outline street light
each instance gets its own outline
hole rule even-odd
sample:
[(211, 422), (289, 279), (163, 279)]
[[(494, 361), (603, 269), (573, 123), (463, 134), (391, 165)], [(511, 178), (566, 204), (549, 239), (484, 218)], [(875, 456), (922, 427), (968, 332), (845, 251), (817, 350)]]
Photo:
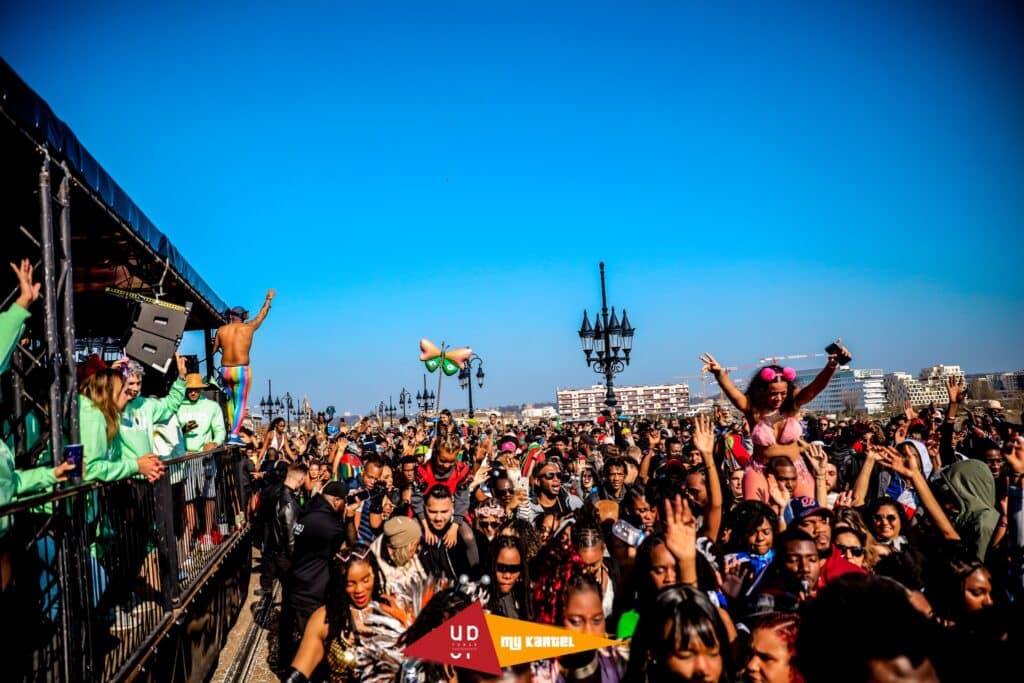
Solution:
[(472, 394), (472, 368), (474, 361), (477, 363), (477, 369), (476, 376), (479, 388), (483, 388), (484, 372), (482, 368), (482, 359), (474, 352), (459, 372), (459, 380), (461, 389), (468, 390), (468, 418), (474, 418), (474, 412)]
[(416, 398), (419, 409), (423, 412), (429, 412), (433, 409), (436, 398), (434, 392), (430, 391), (428, 392), (426, 376), (424, 373), (424, 387), (422, 392), (417, 392)]
[(411, 394), (403, 387), (399, 397), (399, 404), (402, 410), (402, 416), (403, 418), (407, 417), (406, 410), (407, 412), (407, 408), (411, 408), (412, 401), (411, 398)]
[(288, 391), (285, 395), (285, 400), (284, 404), (286, 412), (286, 418), (287, 428), (290, 432), (290, 418), (293, 411), (294, 413), (294, 407), (293, 398)]
[(267, 422), (268, 428), (273, 417), (281, 412), (282, 408), (282, 404), (279, 397), (272, 396), (272, 382), (268, 378), (268, 392), (267, 396), (260, 400), (259, 405), (262, 413), (267, 416)]
[(393, 405), (392, 400), (392, 396), (389, 395), (389, 400), (387, 404), (381, 403), (382, 410), (382, 414), (387, 416), (389, 419), (389, 426), (393, 427), (394, 423), (394, 417), (397, 412), (397, 408)]
[(605, 405), (612, 409), (618, 402), (614, 394), (614, 375), (622, 372), (629, 363), (635, 329), (630, 324), (624, 308), (620, 322), (613, 307), (609, 316), (607, 304), (604, 263), (600, 262), (600, 269), (602, 305), (600, 314), (595, 314), (596, 325), (592, 326), (586, 309), (579, 334), (587, 365), (605, 377), (606, 389)]

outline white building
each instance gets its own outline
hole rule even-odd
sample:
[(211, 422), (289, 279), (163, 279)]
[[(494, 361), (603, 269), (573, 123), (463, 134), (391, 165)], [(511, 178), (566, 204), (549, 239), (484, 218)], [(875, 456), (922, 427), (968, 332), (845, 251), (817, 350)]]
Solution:
[(543, 419), (554, 418), (558, 416), (558, 413), (553, 406), (548, 406), (538, 407), (528, 406), (522, 409), (521, 414), (523, 418), (534, 419)]
[(916, 379), (907, 373), (899, 371), (887, 374), (884, 379), (885, 389), (888, 400), (891, 405), (900, 406), (908, 400), (914, 406), (922, 406), (933, 402), (938, 405), (948, 403), (949, 397), (946, 385), (947, 379), (952, 376), (958, 377), (962, 383), (964, 374), (960, 366), (937, 365), (929, 368), (924, 368)]
[[(623, 414), (632, 416), (649, 415), (679, 415), (685, 412), (689, 404), (689, 387), (685, 384), (661, 384), (657, 385), (627, 386), (613, 388), (617, 401), (616, 410), (621, 409)], [(606, 391), (605, 385), (596, 385), (585, 389), (569, 389), (557, 390), (558, 413), (564, 419), (579, 419), (596, 418), (602, 410), (606, 408), (604, 403)]]
[[(862, 369), (838, 368), (828, 385), (814, 400), (804, 406), (805, 410), (823, 413), (839, 413), (855, 411), (864, 411), (870, 414), (883, 411), (886, 407), (886, 390), (884, 384), (884, 372), (880, 369)], [(820, 372), (819, 368), (798, 371), (796, 382), (799, 387), (807, 386)]]

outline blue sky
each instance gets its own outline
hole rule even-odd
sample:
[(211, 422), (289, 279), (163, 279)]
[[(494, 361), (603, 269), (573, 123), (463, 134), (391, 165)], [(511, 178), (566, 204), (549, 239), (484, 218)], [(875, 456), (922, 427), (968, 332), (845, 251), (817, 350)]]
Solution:
[[(476, 405), (552, 400), (556, 386), (586, 386), (598, 377), (584, 366), (576, 335), (583, 309), (599, 305), (598, 261), (607, 262), (610, 304), (626, 307), (637, 330), (633, 363), (618, 383), (658, 382), (697, 372), (699, 353), (708, 349), (726, 364), (754, 363), (760, 356), (817, 351), (841, 334), (861, 367), (910, 370), (936, 363), (961, 363), (969, 372), (1024, 367), (1021, 268), (1024, 181), (1021, 16), (1011, 5), (859, 2), (300, 3), (302, 8), (248, 2), (147, 7), (118, 3), (0, 9), (0, 53), (72, 128), (90, 151), (227, 301), (257, 308), (269, 286), (280, 293), (252, 351), (257, 397), (273, 387), (357, 413), (423, 383), (417, 339), (473, 346), (485, 360), (486, 386), (474, 395)], [(444, 404), (464, 407), (465, 397), (449, 379)]]

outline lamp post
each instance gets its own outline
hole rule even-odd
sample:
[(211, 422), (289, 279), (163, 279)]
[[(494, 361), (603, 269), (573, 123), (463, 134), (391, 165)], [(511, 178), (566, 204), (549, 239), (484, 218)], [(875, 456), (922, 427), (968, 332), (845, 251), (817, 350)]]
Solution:
[(267, 427), (270, 428), (270, 423), (274, 416), (280, 413), (282, 409), (282, 404), (279, 397), (274, 397), (272, 393), (272, 381), (268, 378), (268, 392), (267, 396), (260, 400), (259, 405), (262, 413), (267, 416)]
[(635, 328), (630, 325), (625, 309), (620, 323), (613, 307), (609, 316), (607, 304), (604, 263), (600, 262), (600, 269), (602, 305), (600, 314), (595, 314), (596, 325), (592, 327), (587, 313), (585, 309), (579, 335), (587, 365), (593, 368), (596, 373), (604, 375), (606, 386), (605, 405), (612, 409), (618, 403), (614, 393), (614, 375), (622, 372), (629, 362)]
[(382, 414), (387, 416), (389, 420), (389, 426), (394, 427), (394, 417), (397, 412), (397, 408), (393, 405), (392, 400), (392, 396), (389, 395), (389, 399), (387, 404), (381, 403), (382, 409)]
[(473, 419), (474, 415), (472, 392), (473, 379), (472, 366), (475, 361), (477, 365), (476, 379), (480, 388), (483, 386), (484, 374), (482, 367), (482, 358), (476, 354), (474, 352), (459, 372), (459, 380), (461, 389), (468, 390), (468, 417)]
[(433, 409), (436, 398), (434, 392), (430, 391), (428, 393), (426, 374), (424, 374), (424, 387), (422, 392), (417, 392), (416, 398), (419, 409), (424, 413), (428, 413)]
[(287, 429), (290, 431), (290, 419), (291, 415), (294, 410), (294, 406), (293, 399), (289, 392), (286, 392), (284, 406), (285, 406), (286, 414)]
[(411, 394), (403, 387), (399, 397), (399, 404), (402, 410), (402, 417), (405, 418), (407, 417), (407, 408), (411, 408), (412, 402), (411, 398)]

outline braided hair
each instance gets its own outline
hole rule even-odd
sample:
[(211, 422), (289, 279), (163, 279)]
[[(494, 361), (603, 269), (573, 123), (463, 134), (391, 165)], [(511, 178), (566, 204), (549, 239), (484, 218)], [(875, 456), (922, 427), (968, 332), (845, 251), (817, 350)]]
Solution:
[(326, 621), (328, 625), (328, 643), (341, 634), (347, 639), (357, 633), (351, 612), (352, 602), (346, 590), (349, 570), (358, 563), (366, 563), (373, 573), (374, 581), (371, 599), (380, 602), (386, 594), (386, 582), (375, 555), (367, 544), (357, 543), (349, 549), (342, 549), (331, 558), (329, 579), (326, 594)]

